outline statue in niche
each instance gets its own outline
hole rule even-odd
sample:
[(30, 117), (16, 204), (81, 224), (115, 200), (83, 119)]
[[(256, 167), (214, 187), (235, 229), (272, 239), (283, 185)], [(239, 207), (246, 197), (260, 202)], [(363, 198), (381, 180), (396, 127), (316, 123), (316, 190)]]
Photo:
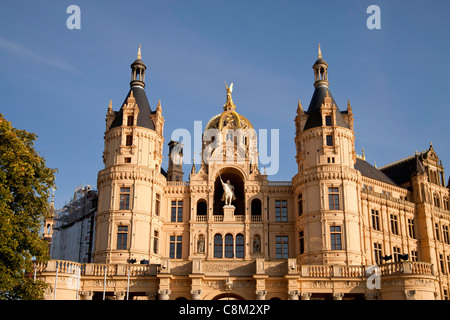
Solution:
[(204, 235), (202, 234), (200, 235), (199, 235), (197, 243), (197, 252), (202, 253), (206, 252), (205, 251), (205, 242)]
[(260, 253), (261, 251), (261, 247), (260, 238), (259, 236), (255, 236), (253, 240), (253, 252), (256, 253)]
[(219, 172), (220, 181), (221, 181), (224, 192), (224, 193), (221, 200), (225, 202), (225, 206), (231, 206), (232, 201), (233, 201), (236, 199), (234, 193), (234, 187), (235, 186), (231, 185), (230, 180), (227, 180), (227, 183), (224, 183), (221, 177)]

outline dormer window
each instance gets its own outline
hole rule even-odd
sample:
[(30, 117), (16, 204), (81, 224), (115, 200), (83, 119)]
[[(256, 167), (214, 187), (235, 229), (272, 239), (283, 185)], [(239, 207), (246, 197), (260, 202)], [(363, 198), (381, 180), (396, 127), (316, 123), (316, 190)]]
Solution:
[(127, 135), (126, 138), (126, 146), (132, 146), (133, 138), (133, 136), (131, 135)]
[(134, 116), (128, 116), (127, 119), (127, 126), (133, 126), (134, 122)]
[(333, 146), (333, 136), (331, 135), (327, 135), (326, 138), (326, 145), (329, 146)]
[(325, 116), (325, 126), (332, 126), (332, 117), (330, 116)]

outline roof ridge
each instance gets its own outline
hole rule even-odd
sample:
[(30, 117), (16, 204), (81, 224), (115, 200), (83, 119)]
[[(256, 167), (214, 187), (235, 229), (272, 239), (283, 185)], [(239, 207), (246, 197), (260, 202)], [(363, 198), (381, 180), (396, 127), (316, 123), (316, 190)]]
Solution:
[(401, 159), (387, 164), (378, 168), (380, 170), (382, 170), (399, 164), (415, 158), (418, 155), (422, 155), (427, 152), (425, 151), (421, 151), (423, 152), (417, 153), (412, 155)]

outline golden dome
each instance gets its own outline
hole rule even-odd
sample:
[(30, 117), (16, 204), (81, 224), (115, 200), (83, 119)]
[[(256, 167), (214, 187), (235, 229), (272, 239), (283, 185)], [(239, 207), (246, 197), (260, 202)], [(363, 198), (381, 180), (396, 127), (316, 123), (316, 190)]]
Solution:
[(244, 116), (239, 114), (235, 111), (236, 107), (232, 99), (231, 94), (233, 86), (233, 83), (228, 87), (225, 81), (227, 92), (227, 101), (223, 107), (224, 111), (220, 114), (216, 115), (209, 120), (205, 128), (205, 132), (209, 129), (217, 129), (221, 131), (223, 128), (238, 129), (242, 129), (244, 130), (249, 128), (253, 130), (253, 126), (249, 120)]

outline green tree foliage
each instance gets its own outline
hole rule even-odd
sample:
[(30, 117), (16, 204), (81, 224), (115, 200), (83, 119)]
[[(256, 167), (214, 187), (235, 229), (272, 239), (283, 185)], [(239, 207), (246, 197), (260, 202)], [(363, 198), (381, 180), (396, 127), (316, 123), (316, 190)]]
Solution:
[(44, 160), (34, 149), (34, 145), (37, 135), (21, 130), (15, 129), (0, 113), (0, 299), (43, 299), (44, 282), (38, 281), (34, 282), (32, 273), (33, 267), (33, 259), (40, 261), (49, 260), (48, 245), (42, 238), (42, 225), (49, 208), (48, 201), (51, 190), (54, 186), (56, 169), (47, 168)]

